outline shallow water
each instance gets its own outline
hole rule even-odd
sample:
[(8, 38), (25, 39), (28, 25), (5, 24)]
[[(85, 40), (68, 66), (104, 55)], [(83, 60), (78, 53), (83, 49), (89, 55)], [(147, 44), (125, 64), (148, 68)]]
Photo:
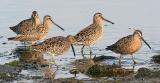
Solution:
[[(104, 33), (102, 38), (97, 44), (92, 46), (95, 55), (96, 54), (110, 56), (114, 56), (119, 57), (119, 55), (109, 51), (104, 51), (104, 48), (108, 45), (110, 45), (117, 41), (120, 38), (133, 33), (134, 29), (138, 29), (142, 30), (144, 39), (146, 39), (153, 49), (151, 50), (144, 44), (140, 50), (135, 54), (134, 54), (137, 61), (141, 63), (145, 63), (145, 61), (149, 61), (152, 56), (156, 54), (160, 49), (160, 41), (158, 36), (160, 35), (159, 30), (160, 32), (160, 16), (160, 12), (158, 11), (160, 6), (159, 4), (160, 2), (159, 0), (119, 0), (121, 1), (113, 0), (53, 0), (44, 0), (40, 1), (36, 0), (16, 0), (12, 1), (8, 0), (4, 0), (6, 1), (1, 2), (0, 9), (1, 9), (0, 14), (0, 25), (1, 23), (0, 30), (0, 45), (1, 49), (0, 51), (1, 55), (5, 55), (7, 56), (0, 57), (0, 64), (2, 64), (18, 59), (15, 57), (10, 57), (14, 55), (9, 55), (12, 49), (16, 48), (17, 44), (20, 45), (19, 42), (8, 41), (7, 38), (13, 36), (17, 35), (10, 30), (9, 31), (9, 26), (12, 26), (16, 24), (22, 20), (30, 17), (31, 12), (34, 10), (38, 11), (38, 13), (41, 18), (42, 19), (44, 15), (48, 14), (52, 16), (53, 20), (58, 24), (62, 26), (62, 27), (67, 31), (63, 32), (53, 25), (53, 28), (51, 29), (47, 38), (60, 35), (65, 36), (69, 34), (73, 35), (91, 23), (92, 23), (93, 14), (96, 12), (102, 12), (104, 17), (116, 23), (113, 25), (106, 23), (107, 26), (104, 27)], [(70, 67), (69, 65), (70, 61), (76, 60), (75, 59), (71, 60), (70, 58), (74, 58), (72, 53), (71, 50), (70, 51), (62, 56), (57, 56), (56, 59), (57, 63), (62, 66), (66, 67)], [(68, 71), (64, 71), (58, 70), (55, 78), (59, 78), (72, 77), (72, 76)], [(128, 59), (124, 61), (130, 61), (124, 63), (124, 67), (128, 68), (127, 64), (132, 62)], [(76, 53), (79, 54), (80, 50), (80, 46), (75, 46), (76, 50)], [(77, 76), (79, 77), (77, 78), (89, 78), (86, 76), (81, 74)], [(135, 66), (138, 68), (142, 66), (149, 66), (147, 65), (142, 64)], [(79, 56), (76, 56), (76, 59), (78, 59), (82, 58), (80, 54)], [(87, 49), (86, 48), (86, 53), (88, 53)], [(127, 56), (125, 57), (129, 58), (131, 57)], [(8, 43), (6, 44), (1, 44), (3, 43)]]

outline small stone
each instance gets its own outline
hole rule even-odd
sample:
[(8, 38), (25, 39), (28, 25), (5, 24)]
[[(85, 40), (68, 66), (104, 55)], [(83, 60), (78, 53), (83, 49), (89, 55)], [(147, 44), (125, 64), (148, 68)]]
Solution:
[(151, 74), (151, 70), (147, 68), (139, 68), (136, 75), (134, 76), (138, 78), (141, 77), (149, 77)]
[(103, 61), (109, 59), (117, 59), (117, 57), (111, 56), (107, 56), (101, 55), (103, 56), (98, 56), (97, 58), (96, 55), (93, 59), (94, 62)]
[(155, 55), (152, 57), (152, 61), (156, 63), (159, 63), (160, 65), (160, 55)]
[(8, 43), (4, 42), (1, 44), (5, 44), (4, 45)]

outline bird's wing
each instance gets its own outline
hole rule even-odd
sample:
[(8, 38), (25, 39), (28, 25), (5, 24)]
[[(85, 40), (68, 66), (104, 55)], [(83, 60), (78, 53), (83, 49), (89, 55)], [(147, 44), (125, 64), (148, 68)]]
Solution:
[(92, 24), (90, 25), (82, 30), (78, 33), (75, 35), (75, 40), (76, 38), (77, 42), (81, 42), (88, 39), (89, 38), (93, 38), (91, 37), (89, 36), (93, 36), (95, 35), (91, 35), (95, 33), (95, 29), (91, 29), (96, 27), (93, 26), (96, 26)]
[(133, 36), (131, 35), (129, 35), (120, 39), (115, 43), (110, 46), (108, 46), (108, 49), (111, 50), (121, 49), (125, 47), (123, 46), (129, 46), (129, 45), (131, 42), (133, 38)]
[(62, 49), (63, 49), (65, 44), (66, 44), (66, 38), (61, 36), (56, 36), (58, 37), (53, 37), (45, 40), (42, 44), (42, 46), (43, 44), (46, 48), (45, 47), (46, 51), (59, 52), (61, 48)]
[(10, 29), (19, 34), (27, 33), (27, 31), (31, 29), (33, 26), (33, 20), (31, 19), (27, 19), (20, 22), (20, 23), (12, 27), (10, 27)]

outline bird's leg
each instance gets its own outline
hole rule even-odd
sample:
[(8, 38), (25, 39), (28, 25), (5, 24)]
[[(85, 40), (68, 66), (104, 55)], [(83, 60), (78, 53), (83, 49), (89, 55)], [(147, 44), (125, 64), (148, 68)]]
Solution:
[(36, 41), (31, 41), (29, 44), (29, 48), (30, 52), (32, 49), (32, 45), (36, 45)]
[(135, 62), (133, 55), (130, 56), (132, 56), (133, 64), (136, 64), (136, 60)]
[(26, 51), (27, 49), (26, 42), (24, 40), (23, 44)]
[(58, 70), (58, 66), (57, 63), (56, 63), (54, 58), (54, 54), (52, 54), (52, 64), (54, 64)]
[(89, 45), (90, 53), (90, 59), (92, 59), (92, 52), (93, 54), (91, 47)]
[(32, 50), (32, 46), (33, 44), (34, 46), (36, 41), (31, 41), (31, 43), (29, 43), (29, 48), (30, 52)]
[(51, 70), (51, 66), (52, 64), (50, 62), (48, 70), (49, 72), (49, 76), (52, 81), (54, 80), (55, 74), (58, 69), (56, 69), (53, 73)]
[(55, 68), (58, 69), (58, 65), (56, 63), (54, 58), (54, 54), (50, 53), (52, 57), (51, 62), (49, 64), (49, 69), (51, 69), (51, 65), (53, 64), (57, 67)]
[(119, 64), (121, 67), (121, 61), (122, 55), (120, 55), (119, 60)]
[(85, 57), (83, 53), (83, 50), (85, 46), (84, 44), (81, 49), (81, 54), (84, 59)]

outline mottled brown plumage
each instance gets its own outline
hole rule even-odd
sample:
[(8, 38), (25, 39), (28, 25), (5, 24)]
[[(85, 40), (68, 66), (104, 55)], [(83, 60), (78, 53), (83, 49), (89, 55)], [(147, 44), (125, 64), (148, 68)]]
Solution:
[[(151, 49), (151, 48), (148, 43), (144, 40), (142, 36), (142, 32), (139, 30), (135, 30), (133, 34), (131, 35), (127, 35), (129, 36), (124, 37), (119, 40), (114, 44), (110, 46), (107, 47), (106, 50), (110, 50), (116, 53), (117, 53), (121, 54), (120, 57), (120, 59), (122, 54), (123, 55), (130, 54), (131, 55), (138, 51), (141, 47), (142, 45), (142, 41), (144, 41), (150, 49)], [(133, 62), (136, 63), (133, 58), (133, 57), (132, 55)]]
[(26, 34), (30, 33), (30, 31), (38, 26), (41, 22), (39, 17), (37, 11), (33, 11), (31, 17), (31, 18), (21, 21), (20, 23), (12, 27), (10, 27), (11, 30), (17, 34)]
[[(53, 59), (53, 56), (57, 55), (61, 55), (68, 51), (71, 46), (72, 46), (72, 49), (74, 54), (75, 56), (75, 54), (72, 44), (73, 42), (74, 44), (75, 40), (73, 36), (70, 35), (66, 37), (60, 36), (54, 37), (47, 39), (43, 42), (41, 44), (35, 45), (32, 46), (35, 51), (37, 51), (44, 52), (45, 54), (45, 52), (51, 54), (52, 56)], [(53, 63), (57, 66), (54, 60)]]
[(51, 25), (51, 23), (53, 23), (57, 26), (63, 30), (65, 30), (58, 25), (52, 21), (51, 16), (47, 15), (45, 17), (44, 15), (43, 23), (38, 26), (35, 28), (30, 29), (29, 33), (30, 32), (31, 33), (23, 34), (19, 34), (15, 37), (7, 38), (10, 40), (19, 41), (23, 42), (28, 41), (32, 41), (33, 44), (37, 41), (42, 39), (46, 37), (50, 29)]
[[(81, 50), (82, 55), (84, 58), (83, 51), (84, 46), (89, 46), (94, 44), (101, 38), (103, 30), (104, 25), (104, 21), (110, 22), (110, 23), (114, 24), (114, 23), (108, 20), (107, 20), (104, 18), (103, 17), (101, 13), (95, 13), (93, 19), (93, 23), (85, 28), (75, 35), (75, 38), (78, 43), (83, 44), (83, 46)], [(91, 54), (91, 47), (90, 49), (90, 56)]]
[(45, 52), (49, 52), (56, 55), (60, 55), (66, 53), (64, 52), (68, 51), (71, 45), (71, 44), (75, 42), (75, 40), (73, 36), (70, 35), (66, 37), (60, 36), (54, 37), (47, 39), (43, 42), (42, 43), (37, 45), (33, 45), (33, 48), (38, 51)]

